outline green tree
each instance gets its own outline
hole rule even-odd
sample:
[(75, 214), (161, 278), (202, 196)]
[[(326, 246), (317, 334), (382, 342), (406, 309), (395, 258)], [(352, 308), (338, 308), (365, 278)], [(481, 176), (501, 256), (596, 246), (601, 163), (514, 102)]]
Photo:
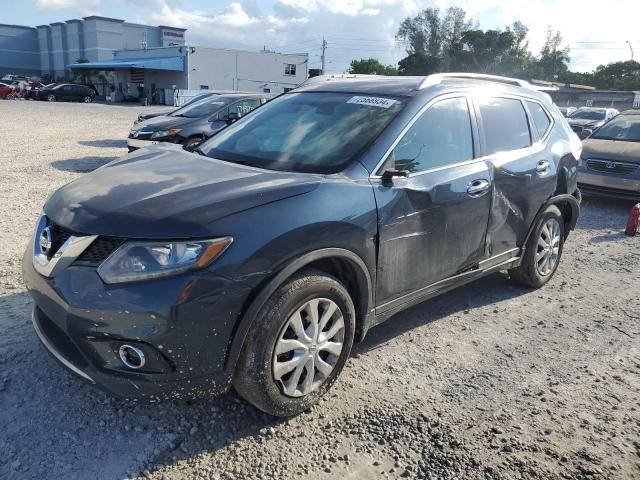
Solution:
[(479, 30), (468, 30), (462, 36), (463, 48), (457, 53), (457, 66), (462, 70), (483, 73), (503, 73), (501, 66), (508, 57), (512, 56), (517, 42), (517, 38), (515, 34), (509, 30), (505, 31), (493, 30), (483, 31)]
[[(451, 7), (442, 15), (439, 9), (429, 7), (413, 17), (406, 18), (400, 25), (396, 38), (406, 44), (407, 58), (401, 70), (407, 74), (418, 74), (418, 71), (425, 70), (431, 71), (434, 66), (440, 71), (448, 70), (455, 64), (455, 60), (463, 45), (462, 39), (465, 32), (472, 28), (472, 21), (466, 19), (466, 12), (458, 7)], [(427, 59), (428, 65), (421, 67), (416, 63), (421, 59)]]
[(367, 58), (369, 59), (352, 60), (349, 69), (349, 73), (354, 74), (366, 74), (389, 75), (397, 75), (398, 71), (396, 67), (391, 65), (384, 65), (378, 60), (374, 58)]
[(442, 61), (440, 57), (427, 55), (424, 51), (410, 54), (398, 62), (398, 71), (400, 75), (428, 75), (442, 71), (441, 63)]
[(561, 81), (565, 79), (568, 75), (568, 64), (570, 60), (569, 53), (571, 49), (562, 46), (563, 40), (561, 33), (549, 27), (547, 30), (546, 39), (537, 62), (541, 72), (545, 79), (552, 80), (557, 79)]
[(632, 60), (628, 61), (618, 62), (598, 66), (591, 76), (591, 80), (597, 88), (619, 90), (640, 90), (640, 63)]

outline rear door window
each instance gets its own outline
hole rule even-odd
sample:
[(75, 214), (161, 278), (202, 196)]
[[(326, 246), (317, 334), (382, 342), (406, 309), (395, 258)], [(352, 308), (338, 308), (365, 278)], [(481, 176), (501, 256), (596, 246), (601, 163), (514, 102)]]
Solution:
[(531, 145), (531, 137), (526, 112), (520, 100), (511, 98), (489, 97), (481, 97), (477, 99), (481, 116), (486, 146), (486, 155), (492, 155), (496, 153), (526, 148)]
[(245, 99), (235, 104), (230, 107), (230, 112), (234, 112), (239, 114), (241, 116), (245, 115), (250, 112), (261, 104), (259, 99)]
[(546, 134), (551, 125), (551, 121), (548, 115), (543, 107), (539, 103), (528, 101), (526, 101), (527, 106), (532, 117), (533, 125), (537, 133), (539, 139), (542, 139)]

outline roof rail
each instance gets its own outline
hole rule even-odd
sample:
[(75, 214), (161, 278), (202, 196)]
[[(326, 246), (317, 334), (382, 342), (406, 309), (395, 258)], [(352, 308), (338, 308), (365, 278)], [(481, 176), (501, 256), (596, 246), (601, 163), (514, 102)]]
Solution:
[(431, 86), (440, 84), (447, 79), (464, 79), (485, 81), (512, 85), (527, 88), (534, 88), (528, 81), (512, 78), (485, 74), (465, 73), (440, 73), (426, 76), (418, 89), (424, 89)]
[(370, 74), (353, 74), (345, 73), (343, 74), (330, 74), (320, 75), (306, 79), (300, 86), (305, 85), (322, 82), (322, 81), (341, 80), (350, 80), (365, 79), (390, 80), (397, 79), (397, 76), (390, 76)]

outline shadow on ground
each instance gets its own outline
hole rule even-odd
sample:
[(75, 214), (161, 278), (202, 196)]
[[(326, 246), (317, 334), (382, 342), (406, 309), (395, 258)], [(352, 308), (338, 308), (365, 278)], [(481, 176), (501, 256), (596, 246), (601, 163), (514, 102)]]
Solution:
[(106, 139), (104, 140), (91, 140), (85, 141), (83, 140), (78, 142), (79, 145), (101, 148), (127, 148), (127, 141), (122, 139)]
[(72, 172), (87, 173), (105, 165), (119, 157), (110, 156), (112, 157), (88, 156), (82, 158), (62, 160), (51, 162), (50, 165), (55, 168), (62, 171)]

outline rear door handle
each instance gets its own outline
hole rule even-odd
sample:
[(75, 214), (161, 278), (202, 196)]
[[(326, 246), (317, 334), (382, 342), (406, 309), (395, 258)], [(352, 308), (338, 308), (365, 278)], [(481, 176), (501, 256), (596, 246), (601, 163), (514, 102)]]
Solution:
[(484, 179), (477, 179), (472, 182), (468, 187), (467, 192), (470, 196), (481, 196), (489, 190), (490, 184), (488, 180)]
[(542, 175), (548, 173), (548, 172), (550, 168), (550, 162), (546, 160), (542, 160), (540, 161), (539, 161), (536, 167), (536, 171), (537, 173)]

